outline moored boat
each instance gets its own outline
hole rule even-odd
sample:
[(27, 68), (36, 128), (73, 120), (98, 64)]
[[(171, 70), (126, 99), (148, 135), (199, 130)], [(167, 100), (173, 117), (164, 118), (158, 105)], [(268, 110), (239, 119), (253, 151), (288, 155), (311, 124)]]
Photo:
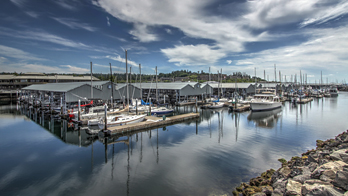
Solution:
[[(143, 121), (145, 119), (146, 115), (136, 115), (128, 116), (129, 115), (120, 117), (117, 116), (110, 120), (108, 118), (107, 123), (107, 127), (117, 126), (121, 126), (123, 125), (135, 123)], [(105, 124), (105, 120), (103, 119), (101, 119), (98, 123), (99, 128), (102, 129), (104, 128)]]
[(258, 94), (255, 95), (250, 103), (250, 107), (252, 111), (261, 111), (272, 110), (278, 108), (280, 108), (282, 104), (279, 97), (275, 95), (275, 90), (274, 93), (273, 93), (269, 91), (266, 91), (266, 93)]

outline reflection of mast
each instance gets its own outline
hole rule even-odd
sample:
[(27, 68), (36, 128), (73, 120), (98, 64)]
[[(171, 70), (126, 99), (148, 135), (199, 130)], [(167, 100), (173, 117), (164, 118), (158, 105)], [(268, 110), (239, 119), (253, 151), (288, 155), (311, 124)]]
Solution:
[(159, 157), (158, 144), (158, 127), (157, 129), (157, 159), (156, 161), (157, 165), (159, 161)]
[(140, 155), (140, 162), (142, 162), (142, 131), (141, 133), (141, 142)]
[[(129, 189), (130, 175), (130, 167), (129, 160), (130, 162), (129, 148), (129, 144), (128, 147), (128, 151), (127, 166), (127, 174), (128, 172), (127, 177), (127, 195), (129, 195)], [(129, 140), (129, 137), (128, 138)]]
[(94, 143), (92, 138), (92, 146), (91, 150), (92, 148), (91, 155), (91, 170), (93, 170), (93, 163), (94, 165), (93, 159), (94, 161), (93, 156), (93, 150), (94, 152), (93, 143)]
[(198, 120), (196, 120), (196, 136), (198, 133)]
[(219, 134), (218, 139), (218, 143), (220, 143), (220, 137), (221, 131), (220, 118), (220, 112), (218, 112), (218, 136)]
[(104, 138), (105, 150), (105, 163), (107, 163), (107, 150), (108, 142), (108, 138), (106, 137)]
[(240, 114), (239, 113), (235, 113), (235, 120), (236, 134), (236, 142), (238, 138), (239, 123), (239, 116)]
[(221, 112), (221, 135), (223, 139), (223, 109)]
[(132, 136), (130, 137), (131, 141), (130, 139), (131, 151), (131, 156), (132, 154)]
[(114, 145), (113, 143), (113, 147), (112, 158), (112, 167), (111, 178), (113, 181), (113, 177), (114, 165)]
[(209, 122), (210, 137), (211, 138), (212, 137), (211, 126), (211, 116), (209, 119), (210, 124)]

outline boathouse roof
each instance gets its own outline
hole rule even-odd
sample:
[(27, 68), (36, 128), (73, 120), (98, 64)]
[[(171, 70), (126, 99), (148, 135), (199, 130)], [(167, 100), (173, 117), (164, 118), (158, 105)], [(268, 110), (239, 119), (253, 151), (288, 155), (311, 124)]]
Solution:
[[(184, 88), (189, 85), (194, 88), (194, 86), (198, 84), (197, 82), (172, 82), (170, 83), (157, 83), (157, 89), (174, 90), (180, 90)], [(146, 89), (156, 89), (156, 83), (141, 83), (141, 88)], [(133, 83), (130, 85), (133, 85), (139, 88), (140, 88), (140, 83)]]
[[(56, 83), (38, 84), (34, 84), (23, 88), (23, 90), (41, 91), (58, 92), (67, 92), (82, 86), (87, 84), (89, 85), (92, 83), (88, 82), (70, 82), (66, 83)], [(93, 85), (95, 88), (99, 88), (99, 86), (101, 86), (109, 82), (110, 81), (93, 81)]]
[(236, 89), (234, 88), (244, 89), (248, 88), (250, 85), (254, 85), (254, 83), (220, 83), (220, 85), (219, 87), (219, 83), (211, 83), (207, 84), (214, 88), (219, 88), (217, 87), (224, 88), (229, 88)]

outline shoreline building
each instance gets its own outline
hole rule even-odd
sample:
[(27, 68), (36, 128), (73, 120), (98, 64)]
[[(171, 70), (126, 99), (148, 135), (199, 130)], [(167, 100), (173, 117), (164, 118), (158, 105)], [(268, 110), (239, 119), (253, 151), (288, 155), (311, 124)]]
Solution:
[[(86, 82), (91, 81), (91, 77), (90, 75), (79, 76), (71, 75), (62, 75), (58, 74), (54, 75), (47, 75), (43, 73), (39, 73), (30, 72), (18, 75), (0, 74), (0, 89), (13, 90), (18, 90), (31, 85), (34, 84), (58, 83), (75, 82)], [(93, 82), (94, 81), (99, 81), (99, 79), (95, 77), (92, 77)]]

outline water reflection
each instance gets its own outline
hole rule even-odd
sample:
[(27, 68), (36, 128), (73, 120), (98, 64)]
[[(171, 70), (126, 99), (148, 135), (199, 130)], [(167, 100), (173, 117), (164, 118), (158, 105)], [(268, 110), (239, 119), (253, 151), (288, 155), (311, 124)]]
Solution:
[[(66, 121), (33, 109), (23, 111), (23, 113), (4, 108), (0, 112), (9, 117), (0, 119), (1, 123), (0, 153), (2, 154), (0, 174), (0, 182), (6, 182), (0, 186), (1, 195), (10, 195), (109, 195), (117, 193), (123, 195), (230, 195), (234, 186), (253, 177), (270, 168), (278, 168), (280, 165), (277, 159), (282, 158), (289, 159), (315, 147), (315, 139), (325, 139), (338, 134), (348, 126), (347, 122), (339, 119), (348, 115), (347, 110), (343, 107), (348, 101), (340, 96), (340, 100), (326, 99), (316, 100), (312, 104), (296, 105), (286, 103), (282, 110), (254, 113), (250, 112), (236, 113), (226, 109), (214, 110), (199, 110), (200, 118), (182, 123), (154, 129), (114, 135), (108, 138), (103, 135), (89, 135), (91, 129), (87, 127), (80, 127)], [(20, 114), (30, 117), (33, 121), (24, 121), (3, 125), (5, 121), (11, 121), (11, 117)], [(190, 112), (195, 112), (195, 107), (186, 107), (181, 111)], [(11, 181), (4, 178), (16, 172)], [(11, 127), (11, 134), (7, 131)], [(37, 117), (37, 123), (33, 122)]]
[(273, 128), (277, 123), (279, 119), (280, 117), (281, 119), (282, 109), (280, 108), (277, 109), (268, 111), (252, 112), (247, 116), (248, 121), (252, 121), (259, 127), (269, 128)]

